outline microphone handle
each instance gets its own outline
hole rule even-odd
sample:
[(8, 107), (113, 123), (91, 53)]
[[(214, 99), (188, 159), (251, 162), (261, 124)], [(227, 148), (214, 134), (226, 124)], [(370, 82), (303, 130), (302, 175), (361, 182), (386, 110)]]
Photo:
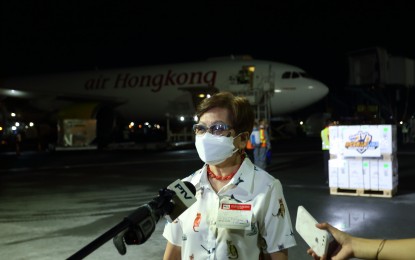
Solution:
[(140, 235), (138, 244), (144, 243), (148, 239), (155, 229), (155, 225), (163, 214), (172, 210), (172, 205), (170, 201), (175, 192), (165, 188), (160, 190), (159, 191), (159, 197), (152, 200), (151, 202), (140, 207), (118, 224), (100, 236), (80, 250), (68, 258), (66, 260), (75, 260), (82, 259), (124, 230), (132, 226), (135, 226), (140, 229), (138, 235)]
[(125, 219), (103, 234), (90, 243), (68, 258), (66, 259), (69, 260), (76, 260), (85, 258), (88, 255), (104, 244), (122, 231), (126, 229), (131, 225), (131, 221), (127, 218), (125, 218)]

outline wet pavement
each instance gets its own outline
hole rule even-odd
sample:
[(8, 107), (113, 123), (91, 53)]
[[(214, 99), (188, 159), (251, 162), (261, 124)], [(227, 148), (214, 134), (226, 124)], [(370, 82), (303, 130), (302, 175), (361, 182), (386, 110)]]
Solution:
[[(82, 151), (49, 153), (45, 152), (25, 151), (18, 158), (12, 153), (0, 153), (0, 250), (2, 259), (66, 259), (124, 219), (129, 213), (148, 202), (158, 194), (158, 190), (179, 178), (187, 176), (202, 165), (194, 149), (170, 151)], [(297, 207), (302, 204), (320, 221), (328, 221), (340, 228), (359, 236), (393, 238), (413, 237), (415, 232), (413, 228), (415, 209), (415, 146), (410, 145), (400, 146), (398, 150), (399, 176), (398, 193), (391, 198), (331, 195), (323, 174), (323, 161), (320, 149), (320, 141), (315, 139), (281, 141), (274, 144), (272, 161), (267, 170), (282, 182), (292, 221), (294, 227)], [(96, 249), (85, 259), (162, 259), (165, 243), (161, 233), (165, 220), (161, 220), (149, 240), (145, 244), (127, 247), (127, 254), (123, 256), (118, 254), (111, 240)], [(308, 247), (295, 230), (297, 246), (289, 250), (290, 259), (310, 259), (305, 252)]]

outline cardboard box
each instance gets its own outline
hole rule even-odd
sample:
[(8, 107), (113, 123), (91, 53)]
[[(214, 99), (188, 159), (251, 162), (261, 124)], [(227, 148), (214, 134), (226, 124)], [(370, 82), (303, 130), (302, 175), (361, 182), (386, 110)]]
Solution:
[(397, 134), (395, 125), (345, 125), (343, 126), (332, 126), (329, 128), (330, 148), (330, 154), (347, 157), (374, 157), (378, 158), (382, 155), (396, 153), (397, 149)]
[(338, 175), (339, 169), (338, 164), (338, 160), (334, 159), (330, 159), (329, 162), (329, 187), (338, 187)]
[(379, 160), (377, 159), (371, 159), (373, 160), (369, 160), (370, 182), (370, 190), (379, 190)]
[(369, 190), (371, 189), (370, 172), (370, 160), (365, 158), (362, 161), (362, 165), (363, 183), (363, 187), (365, 190)]
[(349, 173), (349, 166), (348, 162), (344, 160), (339, 160), (343, 162), (341, 165), (342, 166), (338, 168), (338, 187), (341, 188), (350, 188), (350, 185), (349, 180), (350, 182)]
[(344, 151), (343, 153), (345, 157), (381, 157), (380, 146), (380, 140), (379, 129), (377, 125), (363, 125), (361, 126), (350, 126), (346, 128), (343, 134), (343, 141)]
[(342, 134), (342, 130), (343, 128), (339, 126), (330, 126), (329, 129), (329, 139), (330, 147), (329, 149), (330, 155), (339, 155), (343, 153), (342, 142), (343, 139)]
[(398, 175), (396, 171), (397, 167), (397, 166), (393, 165), (396, 164), (396, 157), (394, 157), (391, 161), (390, 159), (384, 160), (385, 159), (379, 160), (379, 190), (390, 190), (394, 189), (397, 185), (398, 178), (397, 177)]
[(364, 187), (363, 175), (362, 158), (358, 157), (351, 159), (348, 160), (349, 170), (349, 188), (354, 189), (363, 189)]
[(396, 126), (394, 125), (378, 125), (378, 129), (380, 136), (380, 148), (381, 154), (392, 154), (396, 153), (397, 149), (397, 133)]

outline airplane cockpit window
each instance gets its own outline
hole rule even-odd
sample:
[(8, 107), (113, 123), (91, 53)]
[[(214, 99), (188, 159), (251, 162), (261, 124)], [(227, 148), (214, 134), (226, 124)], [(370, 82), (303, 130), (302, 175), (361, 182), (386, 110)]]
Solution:
[(297, 72), (292, 72), (292, 78), (299, 78), (300, 76), (301, 75)]
[(281, 77), (283, 78), (281, 79), (288, 79), (292, 78), (292, 79), (301, 77), (306, 78), (313, 78), (310, 75), (305, 72), (299, 72), (293, 71), (295, 72), (288, 71), (286, 72), (284, 72)]
[(305, 78), (312, 78), (310, 75), (304, 72), (300, 72), (300, 75)]
[(287, 79), (291, 77), (291, 72), (287, 72), (289, 71), (285, 72), (282, 74), (282, 79)]

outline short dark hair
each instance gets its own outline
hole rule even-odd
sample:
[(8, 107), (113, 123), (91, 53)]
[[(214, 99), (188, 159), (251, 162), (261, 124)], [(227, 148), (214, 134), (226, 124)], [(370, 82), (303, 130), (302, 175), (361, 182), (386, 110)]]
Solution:
[(253, 110), (249, 101), (246, 97), (239, 96), (235, 96), (229, 92), (220, 92), (215, 94), (209, 98), (204, 99), (197, 107), (196, 114), (199, 119), (205, 113), (209, 110), (215, 108), (223, 108), (229, 110), (229, 120), (233, 128), (237, 134), (244, 132), (252, 132), (254, 121), (254, 114)]

